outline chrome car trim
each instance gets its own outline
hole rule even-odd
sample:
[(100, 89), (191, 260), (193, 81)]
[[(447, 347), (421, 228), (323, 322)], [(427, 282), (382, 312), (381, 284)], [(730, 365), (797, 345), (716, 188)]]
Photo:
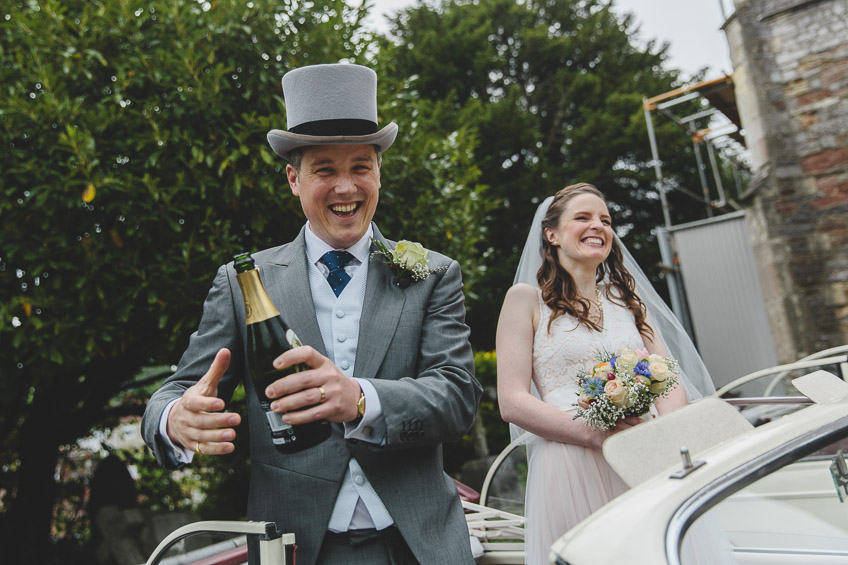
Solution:
[(733, 553), (740, 553), (764, 555), (772, 554), (777, 555), (818, 556), (839, 557), (848, 556), (848, 552), (836, 550), (822, 550), (812, 549), (808, 550), (784, 549), (777, 550), (760, 548), (735, 548)]
[(736, 406), (767, 405), (778, 404), (813, 404), (812, 400), (805, 396), (783, 396), (779, 397), (744, 397), (723, 399), (726, 403)]

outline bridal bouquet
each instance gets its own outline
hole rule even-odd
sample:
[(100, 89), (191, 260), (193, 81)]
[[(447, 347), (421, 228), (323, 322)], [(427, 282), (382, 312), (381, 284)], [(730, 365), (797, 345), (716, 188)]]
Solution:
[(630, 416), (641, 416), (647, 413), (656, 398), (667, 396), (677, 383), (677, 361), (671, 358), (649, 353), (644, 349), (620, 349), (614, 355), (607, 353), (600, 354), (598, 362), (584, 375), (578, 379), (579, 388), (576, 413), (574, 419), (583, 418), (586, 424), (594, 429), (608, 430), (614, 427), (618, 420)]

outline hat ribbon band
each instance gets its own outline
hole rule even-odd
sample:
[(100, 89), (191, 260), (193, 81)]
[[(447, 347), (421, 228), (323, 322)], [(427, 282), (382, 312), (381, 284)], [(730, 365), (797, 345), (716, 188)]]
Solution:
[(289, 129), (289, 132), (302, 135), (321, 136), (353, 136), (368, 135), (378, 132), (377, 124), (368, 120), (356, 119), (329, 119), (327, 120), (319, 120), (301, 123)]

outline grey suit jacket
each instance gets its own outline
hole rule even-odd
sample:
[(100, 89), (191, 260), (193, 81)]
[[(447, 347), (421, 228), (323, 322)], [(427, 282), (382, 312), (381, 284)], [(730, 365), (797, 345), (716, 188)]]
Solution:
[[(473, 355), (468, 339), (460, 266), (445, 256), (430, 251), (430, 268), (446, 268), (402, 290), (393, 283), (393, 274), (380, 257), (371, 257), (353, 376), (371, 380), (379, 396), (387, 428), (387, 445), (380, 446), (343, 437), (343, 425), (334, 423), (331, 439), (300, 453), (282, 455), (273, 446), (247, 369), (244, 307), (232, 262), (220, 268), (204, 305), (202, 320), (175, 372), (149, 400), (142, 425), (146, 442), (161, 463), (170, 469), (179, 466), (158, 438), (158, 424), (165, 406), (206, 373), (217, 351), (224, 346), (233, 353), (229, 369), (220, 382), (219, 395), (227, 402), (238, 383), (245, 383), (252, 459), (248, 519), (276, 521), (277, 527), (296, 534), (299, 564), (311, 564), (316, 559), (350, 457), (355, 456), (420, 563), (472, 563), (467, 527), (455, 485), (443, 471), (441, 443), (460, 439), (471, 426), (483, 391), (474, 377)], [(282, 316), (304, 342), (326, 355), (310, 292), (303, 230), (293, 242), (253, 254), (266, 288)], [(374, 237), (394, 248), (374, 226)]]

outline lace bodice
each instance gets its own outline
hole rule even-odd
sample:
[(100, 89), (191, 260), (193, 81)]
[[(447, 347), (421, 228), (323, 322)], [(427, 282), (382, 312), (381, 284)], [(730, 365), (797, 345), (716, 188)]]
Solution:
[(628, 309), (612, 302), (601, 291), (601, 297), (604, 313), (604, 325), (602, 333), (595, 331), (582, 324), (578, 325), (574, 317), (567, 315), (560, 316), (552, 324), (550, 334), (547, 330), (552, 311), (541, 299), (541, 291), (537, 289), (540, 307), (540, 320), (535, 333), (533, 352), (533, 381), (543, 401), (564, 410), (573, 410), (577, 397), (577, 378), (595, 363), (597, 353), (604, 351), (614, 352), (623, 347), (635, 348), (644, 346), (642, 338), (636, 327), (633, 315)]

